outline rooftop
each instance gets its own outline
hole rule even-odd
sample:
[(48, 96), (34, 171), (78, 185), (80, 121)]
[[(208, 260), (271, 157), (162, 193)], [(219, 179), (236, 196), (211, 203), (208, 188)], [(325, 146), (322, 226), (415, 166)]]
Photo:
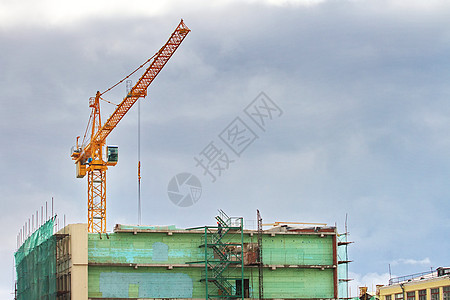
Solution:
[(399, 277), (393, 278), (389, 280), (389, 285), (401, 284), (401, 283), (417, 281), (426, 280), (444, 276), (450, 276), (450, 267), (440, 267), (436, 269), (437, 270), (418, 273), (412, 274)]

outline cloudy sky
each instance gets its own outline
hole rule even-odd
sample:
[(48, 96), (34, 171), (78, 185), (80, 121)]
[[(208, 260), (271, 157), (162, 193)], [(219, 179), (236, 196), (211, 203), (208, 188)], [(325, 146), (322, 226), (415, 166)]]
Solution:
[[(0, 124), (2, 168), (0, 175), (1, 208), (0, 233), (3, 241), (0, 246), (0, 299), (10, 299), (14, 281), (13, 258), (18, 232), (31, 215), (52, 199), (61, 224), (87, 222), (87, 180), (75, 178), (75, 167), (70, 157), (70, 149), (79, 135), (83, 135), (90, 114), (88, 99), (119, 81), (154, 54), (164, 43), (182, 18), (192, 31), (149, 89), (149, 96), (141, 102), (142, 224), (174, 224), (181, 228), (211, 224), (218, 208), (245, 218), (249, 227), (253, 227), (257, 208), (266, 223), (277, 221), (317, 222), (335, 225), (343, 232), (346, 218), (352, 244), (349, 250), (353, 295), (357, 285), (387, 284), (389, 264), (394, 277), (448, 265), (449, 232), (450, 118), (450, 4), (446, 1), (365, 0), (207, 1), (75, 1), (0, 0)], [(108, 171), (107, 227), (110, 231), (116, 223), (137, 224), (138, 110), (134, 107), (109, 137), (108, 144), (120, 145), (119, 164)], [(202, 184), (202, 194), (196, 203), (187, 207), (176, 206), (168, 197), (168, 184), (175, 175), (186, 172), (195, 175)], [(196, 162), (211, 144), (226, 154), (231, 163), (213, 180)], [(273, 110), (262, 129), (245, 112), (257, 102), (262, 91)], [(241, 139), (239, 155), (232, 151), (221, 134), (235, 125), (246, 126), (248, 135)], [(125, 94), (125, 84), (104, 95), (107, 100), (118, 103)], [(104, 120), (111, 111), (111, 105), (104, 103), (102, 108)]]

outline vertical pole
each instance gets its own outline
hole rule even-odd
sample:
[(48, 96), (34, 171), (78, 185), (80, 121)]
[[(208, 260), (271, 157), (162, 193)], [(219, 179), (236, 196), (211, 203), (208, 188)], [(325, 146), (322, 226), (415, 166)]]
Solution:
[(241, 299), (244, 300), (244, 246), (243, 248), (244, 243), (243, 224), (243, 218), (241, 218), (240, 221), (241, 240)]
[(141, 165), (140, 160), (138, 163), (138, 225), (141, 225), (141, 175), (140, 171)]
[(208, 262), (207, 251), (208, 247), (207, 246), (208, 242), (207, 237), (207, 228), (205, 225), (205, 235), (204, 233), (205, 239), (205, 247), (204, 245), (205, 253), (205, 299), (209, 299), (208, 290)]
[(262, 219), (259, 210), (257, 210), (257, 217), (258, 245), (258, 278), (259, 299), (263, 299), (263, 263), (262, 242)]
[(141, 166), (140, 155), (140, 102), (141, 102), (138, 98), (137, 103), (138, 101), (138, 225), (141, 225), (141, 175), (140, 170)]
[[(345, 243), (346, 241), (345, 249), (345, 260), (348, 261), (349, 261), (348, 254), (348, 243), (347, 245), (348, 239), (348, 234), (347, 217), (348, 216), (346, 213), (345, 224)], [(345, 297), (349, 297), (349, 286), (348, 281), (345, 281), (346, 287), (347, 296)], [(346, 279), (348, 279), (349, 269), (349, 265), (350, 264), (346, 263)]]
[(334, 288), (334, 298), (337, 299), (338, 297), (338, 268), (337, 249), (337, 231), (335, 228), (335, 232), (332, 239), (333, 241), (333, 264), (335, 267), (333, 273), (334, 280), (333, 284)]

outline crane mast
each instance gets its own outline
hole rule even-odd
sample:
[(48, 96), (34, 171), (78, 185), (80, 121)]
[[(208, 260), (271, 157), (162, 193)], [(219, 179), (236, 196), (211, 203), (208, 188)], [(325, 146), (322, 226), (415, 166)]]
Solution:
[(104, 124), (102, 126), (100, 111), (100, 100), (103, 93), (97, 92), (95, 97), (90, 98), (89, 105), (92, 109), (89, 123), (91, 130), (90, 135), (90, 139), (87, 145), (78, 145), (78, 137), (76, 146), (72, 150), (71, 157), (75, 161), (78, 179), (87, 176), (88, 182), (88, 232), (102, 233), (106, 232), (106, 171), (108, 167), (116, 165), (118, 160), (118, 151), (117, 147), (106, 147), (106, 161), (104, 158), (104, 152), (107, 137), (136, 102), (140, 98), (145, 98), (147, 95), (147, 89), (180, 45), (190, 30), (181, 19), (181, 21), (166, 43), (153, 57), (149, 66), (137, 82), (131, 89)]

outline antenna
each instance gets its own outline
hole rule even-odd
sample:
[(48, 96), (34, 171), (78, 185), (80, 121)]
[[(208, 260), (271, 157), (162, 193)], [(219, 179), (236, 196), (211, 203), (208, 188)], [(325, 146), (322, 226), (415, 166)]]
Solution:
[(257, 223), (258, 243), (258, 282), (259, 292), (258, 290), (259, 299), (263, 299), (264, 298), (263, 279), (263, 268), (264, 264), (263, 260), (262, 239), (263, 230), (262, 225), (262, 218), (260, 214), (259, 209), (257, 209)]
[[(348, 213), (346, 213), (345, 218), (345, 242), (348, 242)], [(348, 255), (348, 248), (346, 244), (345, 249), (345, 259), (348, 260), (349, 260)], [(350, 264), (346, 263), (346, 275), (348, 278), (349, 270), (349, 265)], [(347, 295), (348, 293), (350, 288), (348, 282), (346, 283), (347, 287)]]

